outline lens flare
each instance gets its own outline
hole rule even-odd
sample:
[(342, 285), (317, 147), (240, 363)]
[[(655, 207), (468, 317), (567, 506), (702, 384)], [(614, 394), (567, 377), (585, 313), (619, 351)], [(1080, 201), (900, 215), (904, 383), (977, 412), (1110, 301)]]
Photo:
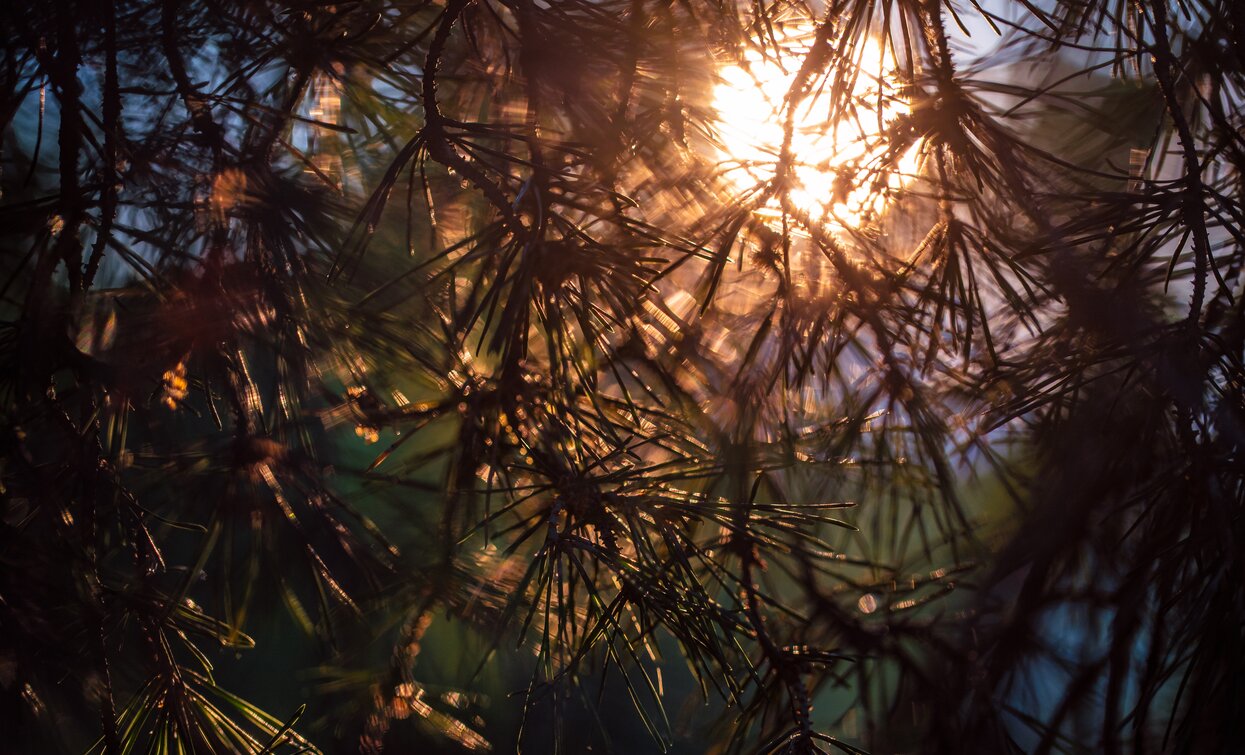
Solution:
[[(888, 125), (909, 111), (877, 42), (869, 39), (857, 48), (848, 75), (826, 72), (810, 81), (809, 93), (796, 104), (792, 125), (789, 200), (812, 221), (836, 229), (857, 228), (876, 220), (917, 171), (920, 150), (916, 144), (897, 160), (886, 161)], [(752, 195), (775, 178), (784, 139), (787, 96), (814, 39), (815, 27), (807, 23), (773, 27), (777, 39), (762, 48), (748, 48), (739, 63), (722, 67), (713, 94), (713, 107), (717, 114), (718, 148), (724, 178), (743, 196)], [(775, 198), (757, 213), (777, 217), (780, 204)], [(837, 88), (850, 94), (836, 98), (831, 93)]]

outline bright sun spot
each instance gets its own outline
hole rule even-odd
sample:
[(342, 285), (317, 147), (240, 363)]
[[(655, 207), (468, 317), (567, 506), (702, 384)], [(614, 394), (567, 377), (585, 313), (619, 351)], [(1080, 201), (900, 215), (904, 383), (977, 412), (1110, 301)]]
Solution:
[[(791, 153), (793, 160), (791, 202), (811, 219), (837, 229), (861, 227), (881, 214), (890, 200), (916, 173), (919, 149), (914, 145), (891, 167), (883, 165), (886, 149), (885, 130), (891, 121), (909, 111), (885, 65), (878, 44), (870, 39), (858, 51), (854, 79), (847, 77), (844, 88), (850, 87), (850, 105), (835, 119), (831, 91), (835, 82), (826, 76), (810, 82), (809, 94), (799, 103), (793, 122)], [(775, 28), (777, 47), (768, 46), (765, 51), (749, 48), (740, 63), (722, 68), (713, 93), (713, 106), (718, 116), (721, 166), (725, 178), (745, 196), (774, 178), (784, 137), (784, 101), (813, 40), (814, 27), (808, 23)], [(781, 215), (777, 200), (757, 212), (770, 216)]]

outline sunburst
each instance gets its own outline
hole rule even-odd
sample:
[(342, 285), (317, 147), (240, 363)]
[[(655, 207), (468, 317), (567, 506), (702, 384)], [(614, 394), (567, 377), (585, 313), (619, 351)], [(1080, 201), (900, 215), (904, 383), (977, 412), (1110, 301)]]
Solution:
[[(795, 104), (790, 152), (792, 161), (786, 197), (809, 221), (840, 229), (861, 227), (877, 219), (918, 171), (919, 145), (912, 145), (898, 160), (886, 160), (888, 126), (909, 111), (882, 46), (870, 39), (857, 46), (850, 58), (848, 75), (825, 72), (812, 80), (807, 94)], [(784, 137), (788, 94), (814, 39), (815, 26), (809, 22), (774, 25), (774, 36), (764, 44), (747, 49), (740, 61), (720, 68), (712, 103), (717, 116), (718, 148), (723, 177), (740, 195), (748, 195), (769, 184), (776, 176)], [(774, 198), (757, 211), (766, 215), (779, 215), (781, 203)], [(846, 96), (834, 97), (835, 84)]]

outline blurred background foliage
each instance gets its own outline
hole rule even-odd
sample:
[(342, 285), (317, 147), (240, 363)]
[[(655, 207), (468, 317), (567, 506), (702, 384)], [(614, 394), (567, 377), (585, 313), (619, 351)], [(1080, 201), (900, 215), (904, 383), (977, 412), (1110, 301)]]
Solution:
[[(1221, 753), (1239, 748), (1245, 699), (1245, 557), (1243, 523), (1242, 87), (1245, 83), (1245, 7), (1234, 0), (840, 0), (813, 3), (718, 0), (364, 0), (331, 3), (243, 0), (11, 0), (0, 12), (0, 169), (0, 728), (12, 752), (983, 752)], [(760, 92), (774, 111), (740, 143), (730, 107)]]

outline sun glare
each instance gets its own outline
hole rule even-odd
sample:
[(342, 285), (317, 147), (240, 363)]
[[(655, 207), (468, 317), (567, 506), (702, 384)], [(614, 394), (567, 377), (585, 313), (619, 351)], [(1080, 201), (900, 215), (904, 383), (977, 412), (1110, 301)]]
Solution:
[[(793, 185), (789, 195), (792, 203), (812, 220), (837, 229), (861, 227), (879, 216), (892, 198), (916, 173), (919, 149), (914, 146), (893, 166), (885, 167), (883, 158), (886, 150), (885, 131), (889, 122), (909, 111), (884, 63), (882, 52), (875, 40), (868, 40), (854, 57), (860, 63), (845, 82), (850, 89), (850, 105), (835, 116), (831, 91), (835, 82), (825, 76), (811, 82), (809, 93), (798, 105), (793, 122), (791, 149)], [(740, 63), (721, 68), (712, 103), (718, 116), (719, 154), (724, 177), (745, 196), (774, 179), (784, 138), (785, 100), (813, 39), (815, 28), (807, 23), (775, 26), (776, 45), (748, 49)], [(775, 199), (757, 212), (764, 215), (780, 216), (779, 203)]]

